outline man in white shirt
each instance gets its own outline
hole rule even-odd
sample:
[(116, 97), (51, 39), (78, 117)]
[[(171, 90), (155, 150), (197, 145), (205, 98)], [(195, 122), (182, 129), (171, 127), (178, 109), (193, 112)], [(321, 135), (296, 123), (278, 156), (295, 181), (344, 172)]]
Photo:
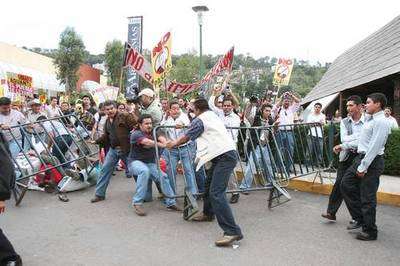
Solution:
[(321, 113), (322, 108), (322, 104), (318, 102), (314, 104), (314, 111), (310, 114), (308, 116), (305, 122), (308, 123), (317, 123), (321, 126), (316, 125), (310, 127), (309, 138), (307, 139), (310, 155), (308, 159), (312, 161), (315, 157), (317, 160), (316, 165), (323, 165), (323, 137), (322, 126), (326, 123), (326, 119), (325, 114)]
[(279, 121), (279, 130), (276, 137), (277, 143), (282, 153), (287, 173), (293, 170), (293, 160), (295, 140), (294, 137), (293, 127), (295, 116), (295, 114), (298, 110), (300, 106), (300, 99), (296, 97), (296, 96), (289, 92), (285, 92), (274, 106), (272, 110), (272, 115), (273, 119)]
[[(195, 173), (193, 167), (194, 158), (194, 154), (191, 154), (190, 141), (180, 146), (173, 148), (169, 150), (165, 150), (164, 156), (167, 162), (167, 174), (171, 184), (173, 190), (176, 194), (176, 184), (175, 180), (177, 175), (176, 168), (179, 161), (183, 164), (184, 176), (186, 183), (186, 190), (192, 193), (193, 195), (197, 193), (195, 178)], [(168, 140), (173, 141), (181, 137), (184, 133), (183, 127), (189, 126), (190, 122), (188, 116), (182, 112), (178, 101), (171, 101), (169, 105), (169, 115), (165, 120), (161, 122), (161, 125), (166, 126), (174, 126), (174, 128), (165, 128), (166, 136)]]
[[(212, 95), (209, 100), (208, 103), (211, 110), (219, 116), (224, 123), (225, 127), (240, 127), (240, 118), (237, 114), (233, 112), (233, 99), (229, 97), (224, 97), (222, 107), (222, 109), (217, 108), (214, 103), (216, 98), (222, 91), (222, 87), (216, 86), (213, 91)], [(238, 190), (239, 187), (235, 175), (235, 171), (229, 180), (228, 187), (229, 190)], [(227, 129), (234, 142), (237, 146), (238, 134), (238, 129)], [(238, 202), (239, 198), (239, 193), (233, 193), (230, 202), (233, 204)]]
[(50, 100), (50, 105), (47, 105), (45, 108), (47, 118), (52, 118), (57, 117), (62, 115), (62, 113), (59, 107), (58, 106), (58, 101), (57, 97), (51, 97)]
[(386, 107), (384, 111), (385, 117), (389, 120), (392, 131), (394, 129), (398, 129), (398, 127), (399, 127), (396, 119), (391, 115), (392, 113), (392, 108), (390, 107)]
[(6, 139), (9, 143), (10, 152), (13, 158), (17, 156), (22, 149), (22, 137), (21, 133), (20, 128), (14, 128), (10, 129), (11, 127), (16, 126), (20, 124), (25, 124), (27, 121), (24, 115), (20, 112), (11, 108), (11, 100), (6, 97), (0, 97), (0, 129), (3, 130), (3, 133)]

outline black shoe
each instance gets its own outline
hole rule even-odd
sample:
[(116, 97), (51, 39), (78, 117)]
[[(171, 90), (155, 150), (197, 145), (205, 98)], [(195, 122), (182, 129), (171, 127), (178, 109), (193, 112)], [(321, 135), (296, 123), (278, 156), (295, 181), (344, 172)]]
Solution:
[(377, 239), (377, 235), (375, 234), (371, 234), (364, 232), (359, 232), (356, 237), (356, 239), (364, 241), (370, 241), (375, 240)]
[(321, 214), (322, 217), (327, 219), (331, 221), (336, 221), (336, 216), (332, 214), (328, 213), (324, 214)]
[(231, 204), (234, 204), (238, 202), (239, 200), (240, 194), (238, 193), (234, 193), (236, 194), (232, 194), (230, 201)]
[(241, 193), (245, 195), (249, 195), (250, 194), (249, 191), (243, 190), (241, 190)]
[(355, 221), (357, 222), (350, 224), (351, 225), (347, 226), (347, 230), (354, 230), (362, 227), (363, 224), (361, 222)]
[(6, 263), (1, 265), (10, 266), (21, 266), (23, 265), (22, 262), (21, 258), (18, 256), (19, 257), (15, 260), (3, 262)]

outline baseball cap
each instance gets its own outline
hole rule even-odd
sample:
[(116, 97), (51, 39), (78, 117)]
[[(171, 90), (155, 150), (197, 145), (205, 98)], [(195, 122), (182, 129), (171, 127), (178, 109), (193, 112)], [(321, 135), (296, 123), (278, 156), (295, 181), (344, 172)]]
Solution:
[(149, 88), (144, 88), (146, 89), (141, 90), (138, 96), (141, 97), (139, 96), (145, 95), (149, 97), (154, 97), (155, 94), (153, 90)]
[(39, 99), (33, 99), (33, 100), (29, 102), (29, 106), (36, 105), (41, 105), (41, 103)]

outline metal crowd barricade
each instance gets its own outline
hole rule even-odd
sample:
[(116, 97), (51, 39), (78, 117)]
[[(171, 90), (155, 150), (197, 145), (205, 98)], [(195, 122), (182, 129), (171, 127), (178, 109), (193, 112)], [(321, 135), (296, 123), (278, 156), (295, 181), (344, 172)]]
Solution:
[[(3, 134), (7, 135), (10, 143), (16, 147), (19, 151), (17, 157), (10, 156), (16, 170), (16, 186), (13, 192), (17, 207), (20, 204), (28, 188), (29, 178), (45, 172), (54, 169), (64, 172), (64, 168), (72, 163), (77, 162), (88, 176), (94, 168), (93, 161), (97, 160), (92, 157), (98, 154), (98, 150), (92, 150), (84, 139), (90, 135), (80, 120), (73, 114), (67, 115), (14, 126), (7, 130), (3, 130)], [(50, 157), (51, 163), (44, 159), (45, 156)], [(69, 136), (68, 138), (72, 139), (71, 144), (65, 136)], [(61, 129), (68, 134), (60, 134)], [(53, 133), (51, 135), (48, 129), (50, 128)], [(57, 129), (56, 124), (62, 127)], [(14, 134), (18, 131), (21, 134)]]

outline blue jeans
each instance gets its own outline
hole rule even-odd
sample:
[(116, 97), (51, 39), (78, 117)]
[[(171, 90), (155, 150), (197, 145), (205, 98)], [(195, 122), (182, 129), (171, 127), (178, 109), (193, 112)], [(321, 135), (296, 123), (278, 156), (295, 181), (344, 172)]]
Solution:
[(20, 152), (21, 152), (23, 147), (22, 146), (22, 139), (18, 139), (18, 140), (13, 139), (9, 141), (9, 145), (10, 153), (13, 158), (16, 158)]
[(112, 173), (117, 165), (120, 159), (124, 161), (125, 165), (129, 165), (127, 163), (127, 159), (128, 153), (123, 152), (122, 150), (113, 148), (109, 148), (104, 163), (100, 172), (99, 178), (97, 179), (96, 190), (95, 195), (101, 197), (105, 197), (106, 192)]
[[(261, 147), (258, 145), (255, 150), (250, 152), (249, 160), (246, 168), (244, 178), (241, 183), (240, 189), (244, 189), (251, 188), (253, 180), (253, 174), (257, 172), (257, 168), (261, 168), (263, 172), (266, 176), (268, 180), (271, 180), (273, 176), (273, 172), (270, 157), (270, 153), (268, 145)], [(262, 151), (262, 156), (260, 155)]]
[(176, 194), (176, 168), (179, 160), (183, 164), (184, 176), (186, 183), (185, 189), (193, 194), (197, 194), (197, 190), (195, 180), (195, 176), (193, 164), (193, 159), (192, 161), (193, 156), (190, 155), (190, 151), (189, 146), (185, 146), (180, 148), (175, 148), (165, 152), (167, 165), (167, 174), (172, 187)]
[(217, 157), (212, 160), (212, 169), (209, 171), (213, 174), (207, 177), (206, 181), (204, 198), (203, 213), (209, 217), (216, 216), (219, 225), (223, 230), (225, 235), (242, 235), (240, 227), (235, 222), (232, 211), (230, 207), (225, 194), (230, 176), (232, 175), (238, 159), (236, 154), (233, 150), (225, 153)]
[[(294, 162), (294, 157), (293, 159), (294, 151), (294, 136), (293, 131), (289, 130), (279, 130), (276, 139), (278, 147), (280, 150), (282, 154), (282, 158), (284, 161), (284, 165), (286, 169), (287, 173), (289, 173), (291, 169), (292, 170)], [(279, 159), (278, 162), (280, 162), (281, 161)], [(282, 164), (280, 163), (281, 168)]]
[[(205, 190), (205, 186), (206, 174), (204, 166), (202, 166), (199, 170), (195, 172), (195, 177), (198, 191), (200, 192), (198, 193), (204, 193)], [(197, 151), (196, 142), (193, 142), (195, 141), (189, 143), (189, 146), (191, 150), (190, 156), (191, 154), (191, 158), (193, 165), (193, 169), (196, 169), (196, 167), (194, 163)]]
[[(307, 140), (310, 154), (308, 159), (309, 159), (310, 164), (315, 165), (323, 165), (323, 138), (313, 136), (309, 135)], [(313, 162), (314, 157), (317, 161), (318, 162)]]
[(69, 135), (61, 135), (56, 137), (55, 137), (54, 141), (55, 143), (53, 147), (52, 148), (52, 155), (56, 157), (60, 162), (61, 164), (65, 163), (65, 155), (73, 141), (71, 136)]
[(137, 176), (136, 188), (136, 192), (132, 200), (132, 204), (137, 205), (141, 205), (145, 200), (148, 188), (149, 181), (150, 179), (160, 184), (163, 194), (167, 197), (163, 200), (167, 207), (177, 204), (175, 198), (167, 198), (175, 195), (170, 183), (166, 174), (161, 171), (160, 173), (157, 166), (155, 163), (145, 163), (141, 161), (135, 160), (129, 163), (129, 170), (132, 174)]

